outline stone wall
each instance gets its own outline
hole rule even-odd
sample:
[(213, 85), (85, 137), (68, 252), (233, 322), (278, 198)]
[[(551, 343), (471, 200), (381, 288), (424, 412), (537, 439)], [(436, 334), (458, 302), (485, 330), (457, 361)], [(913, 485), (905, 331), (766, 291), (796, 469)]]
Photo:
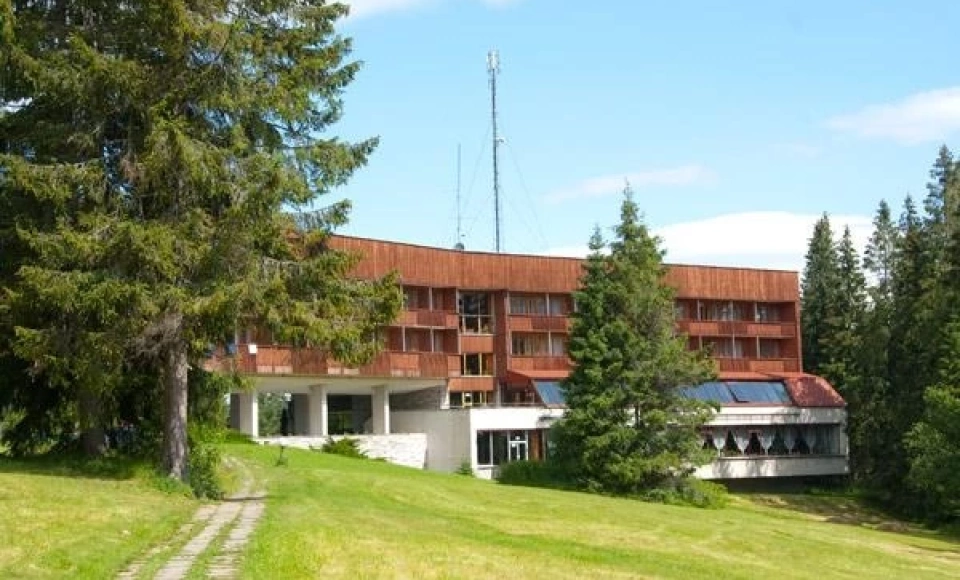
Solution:
[(437, 410), (445, 407), (447, 400), (446, 386), (439, 386), (406, 393), (395, 393), (390, 395), (390, 400), (391, 410), (395, 411), (414, 410)]
[[(360, 449), (366, 453), (368, 457), (373, 458), (384, 459), (391, 463), (421, 469), (425, 468), (427, 448), (427, 435), (422, 433), (371, 435), (334, 435), (329, 438), (337, 440), (347, 437), (358, 441)], [(290, 447), (319, 450), (327, 440), (327, 437), (294, 437), (273, 437), (256, 439), (257, 443), (273, 445), (284, 445)]]

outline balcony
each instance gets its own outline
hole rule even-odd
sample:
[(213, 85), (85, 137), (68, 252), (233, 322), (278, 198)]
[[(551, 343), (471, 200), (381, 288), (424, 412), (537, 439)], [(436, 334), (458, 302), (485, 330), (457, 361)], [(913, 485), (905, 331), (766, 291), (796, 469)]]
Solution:
[(568, 358), (564, 356), (517, 356), (515, 355), (510, 358), (509, 365), (509, 370), (521, 372), (542, 371), (569, 371), (571, 366)]
[(756, 359), (736, 358), (714, 357), (718, 364), (719, 372), (748, 372), (769, 373), (792, 372), (801, 372), (799, 361), (794, 358), (768, 359)]
[(433, 328), (454, 329), (458, 328), (458, 316), (456, 312), (439, 310), (431, 310), (418, 309), (414, 310), (402, 310), (395, 325), (402, 326)]
[[(371, 363), (358, 367), (349, 367), (329, 358), (321, 351), (314, 349), (300, 349), (284, 346), (258, 346), (255, 353), (250, 353), (249, 345), (239, 345), (237, 356), (232, 359), (236, 370), (242, 373), (269, 375), (321, 376), (328, 375), (380, 377), (403, 377), (444, 378), (448, 377), (447, 366), (447, 354), (440, 353), (384, 351), (378, 354)], [(223, 370), (228, 367), (230, 358), (219, 357), (209, 366)]]
[(776, 338), (792, 338), (796, 336), (796, 323), (768, 322), (726, 321), (702, 321), (680, 320), (675, 323), (679, 333), (695, 336), (730, 336)]
[(448, 390), (451, 392), (463, 392), (482, 391), (491, 392), (495, 390), (496, 378), (492, 376), (462, 376), (450, 378), (448, 382)]
[(460, 351), (464, 353), (490, 353), (494, 352), (494, 336), (491, 334), (462, 334), (460, 337)]
[(509, 330), (516, 332), (569, 332), (570, 324), (570, 319), (565, 316), (523, 315), (509, 315), (508, 320)]

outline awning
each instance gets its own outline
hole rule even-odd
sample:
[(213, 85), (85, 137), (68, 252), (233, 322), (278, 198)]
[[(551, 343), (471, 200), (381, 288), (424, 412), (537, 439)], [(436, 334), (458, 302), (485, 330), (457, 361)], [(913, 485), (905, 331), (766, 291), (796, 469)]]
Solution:
[(540, 381), (534, 380), (533, 385), (543, 404), (548, 407), (562, 407), (566, 405), (564, 393), (558, 381)]

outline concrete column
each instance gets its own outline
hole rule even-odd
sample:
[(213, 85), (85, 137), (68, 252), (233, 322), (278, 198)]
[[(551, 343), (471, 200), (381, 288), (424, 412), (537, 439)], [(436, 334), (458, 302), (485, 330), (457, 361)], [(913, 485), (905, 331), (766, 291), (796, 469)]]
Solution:
[(325, 385), (314, 385), (310, 387), (309, 402), (309, 434), (312, 436), (328, 436), (328, 402), (327, 389)]
[(373, 387), (372, 400), (372, 425), (374, 434), (390, 434), (390, 419), (389, 388), (385, 385)]
[(296, 393), (292, 394), (293, 417), (293, 435), (310, 435), (310, 420), (309, 395), (305, 394)]
[(256, 392), (246, 392), (237, 394), (236, 402), (238, 403), (238, 414), (237, 412), (238, 426), (240, 431), (255, 438), (259, 436), (258, 421), (258, 400)]

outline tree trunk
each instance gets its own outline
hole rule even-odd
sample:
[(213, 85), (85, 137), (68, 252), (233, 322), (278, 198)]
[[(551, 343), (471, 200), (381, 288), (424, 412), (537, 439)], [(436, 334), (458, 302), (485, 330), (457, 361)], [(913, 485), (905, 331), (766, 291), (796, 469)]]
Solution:
[(188, 455), (187, 430), (188, 396), (188, 374), (189, 364), (186, 344), (181, 340), (173, 342), (165, 351), (163, 365), (165, 396), (165, 421), (163, 449), (163, 465), (169, 477), (184, 480), (186, 476), (186, 466)]
[(87, 387), (81, 387), (78, 394), (79, 414), (82, 450), (87, 457), (96, 457), (101, 455), (106, 451), (105, 440), (105, 431), (102, 424), (102, 408), (100, 396)]

